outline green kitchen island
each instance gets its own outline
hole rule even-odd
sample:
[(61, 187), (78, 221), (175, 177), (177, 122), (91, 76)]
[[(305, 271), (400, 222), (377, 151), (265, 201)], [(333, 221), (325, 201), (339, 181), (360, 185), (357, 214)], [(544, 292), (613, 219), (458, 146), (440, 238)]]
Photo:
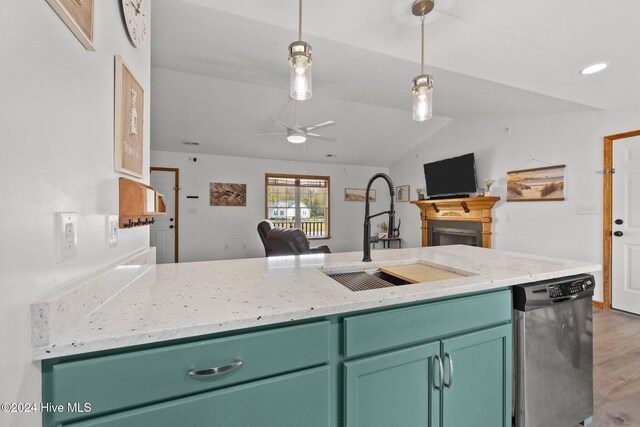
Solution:
[[(43, 412), (44, 426), (175, 426), (363, 427), (460, 426), (510, 426), (511, 422), (512, 338), (511, 285), (597, 271), (599, 265), (463, 246), (444, 247), (373, 251), (374, 263), (362, 263), (358, 252), (258, 259), (128, 267), (114, 273), (126, 278), (115, 294), (72, 324), (68, 317), (52, 315), (63, 307), (77, 316), (83, 311), (70, 306), (79, 294), (85, 302), (92, 297), (85, 284), (34, 303), (34, 358), (43, 360), (43, 401), (63, 410)], [(406, 264), (422, 264), (457, 273), (457, 278), (353, 292), (325, 274), (375, 269)]]

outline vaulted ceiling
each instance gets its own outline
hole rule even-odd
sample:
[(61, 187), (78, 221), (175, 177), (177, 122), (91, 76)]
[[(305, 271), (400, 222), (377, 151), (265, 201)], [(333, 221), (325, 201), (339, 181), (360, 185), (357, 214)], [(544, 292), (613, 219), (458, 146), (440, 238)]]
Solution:
[[(300, 120), (304, 125), (331, 119), (338, 123), (322, 133), (340, 139), (334, 144), (307, 142), (304, 147), (289, 147), (282, 137), (254, 135), (277, 130), (266, 116), (294, 122), (294, 109), (288, 99), (287, 45), (297, 37), (297, 0), (155, 0), (152, 6), (152, 65), (157, 69), (152, 75), (152, 148), (173, 151), (194, 151), (181, 141), (197, 139), (201, 145), (195, 150), (204, 153), (388, 166), (453, 119), (512, 114), (538, 114), (613, 108), (640, 101), (640, 85), (635, 75), (640, 64), (640, 0), (619, 0), (605, 4), (595, 0), (576, 0), (524, 2), (520, 0), (437, 0), (435, 9), (426, 19), (426, 71), (434, 76), (434, 119), (424, 123), (411, 122), (410, 80), (419, 73), (420, 43), (419, 19), (410, 14), (411, 0), (303, 0), (303, 39), (314, 47), (314, 96), (300, 105)], [(604, 61), (612, 65), (599, 75), (581, 76), (578, 71), (587, 65)], [(204, 93), (193, 93), (193, 85), (179, 92), (175, 86), (180, 79), (201, 83)], [(185, 115), (191, 115), (189, 131), (182, 126)], [(327, 153), (338, 155), (327, 160)], [(174, 71), (190, 74), (182, 77)]]

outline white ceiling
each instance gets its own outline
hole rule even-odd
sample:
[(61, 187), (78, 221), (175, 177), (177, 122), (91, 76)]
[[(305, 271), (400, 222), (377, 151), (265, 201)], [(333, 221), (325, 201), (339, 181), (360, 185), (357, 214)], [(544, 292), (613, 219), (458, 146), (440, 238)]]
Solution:
[[(322, 133), (340, 138), (334, 149), (318, 148), (308, 143), (303, 158), (316, 162), (328, 152), (341, 151), (331, 162), (388, 166), (454, 118), (509, 114), (533, 114), (613, 108), (640, 100), (640, 87), (634, 74), (640, 63), (640, 26), (635, 22), (640, 14), (640, 0), (617, 0), (604, 6), (600, 0), (576, 0), (524, 2), (517, 0), (438, 0), (434, 12), (427, 16), (426, 71), (434, 76), (434, 120), (424, 123), (411, 123), (410, 81), (419, 71), (419, 19), (410, 14), (411, 1), (368, 0), (304, 0), (303, 39), (314, 47), (314, 97), (300, 111), (313, 121), (335, 120), (338, 124)], [(200, 152), (270, 158), (291, 158), (299, 147), (282, 151), (286, 154), (268, 154), (275, 150), (263, 149), (270, 140), (257, 138), (252, 133), (269, 131), (266, 115), (293, 122), (293, 115), (285, 100), (288, 88), (287, 45), (296, 38), (297, 0), (155, 0), (152, 13), (152, 66), (210, 77), (210, 90), (230, 94), (210, 108), (225, 126), (212, 127), (210, 120), (191, 127), (202, 131)], [(165, 117), (153, 112), (152, 143), (154, 150), (189, 151), (181, 142), (194, 137), (179, 134), (179, 127), (166, 122)], [(583, 77), (577, 72), (586, 65), (603, 60), (612, 64), (604, 73)], [(241, 111), (260, 92), (260, 103), (251, 115)], [(151, 109), (166, 102), (154, 86)], [(362, 152), (380, 144), (385, 156)], [(242, 129), (233, 134), (227, 128)], [(247, 143), (228, 144), (241, 139)], [(234, 86), (232, 94), (224, 86)]]

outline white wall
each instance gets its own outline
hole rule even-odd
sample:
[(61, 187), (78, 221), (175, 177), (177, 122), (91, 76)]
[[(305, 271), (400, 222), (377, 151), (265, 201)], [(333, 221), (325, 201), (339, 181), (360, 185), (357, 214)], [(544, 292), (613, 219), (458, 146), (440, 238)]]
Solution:
[[(41, 397), (40, 364), (31, 361), (30, 302), (78, 278), (86, 276), (148, 245), (148, 229), (123, 230), (118, 248), (107, 249), (105, 215), (118, 213), (118, 174), (113, 171), (114, 85), (114, 54), (122, 54), (145, 88), (145, 103), (149, 107), (150, 79), (150, 44), (136, 50), (128, 41), (117, 1), (96, 1), (96, 52), (87, 52), (45, 0), (33, 1), (6, 1), (0, 7), (0, 50), (3, 64), (0, 69), (0, 138), (2, 149), (0, 156), (0, 178), (3, 205), (0, 228), (0, 402), (39, 402)], [(78, 254), (76, 259), (60, 264), (55, 264), (54, 215), (58, 211), (78, 211)], [(40, 414), (0, 414), (0, 426), (36, 426), (41, 424)], [(149, 108), (145, 112), (145, 151), (149, 149)]]
[[(179, 242), (180, 262), (265, 256), (264, 250), (256, 229), (258, 223), (264, 218), (265, 200), (265, 173), (305, 174), (330, 176), (331, 239), (313, 240), (312, 245), (327, 244), (333, 252), (362, 250), (364, 203), (344, 201), (344, 188), (365, 188), (371, 176), (379, 172), (389, 173), (388, 168), (283, 161), (157, 151), (151, 151), (151, 166), (180, 168), (180, 207)], [(209, 207), (209, 186), (210, 182), (247, 183), (247, 207)], [(377, 189), (377, 201), (371, 205), (371, 213), (388, 210), (389, 203), (388, 188), (383, 180), (377, 180), (372, 188)], [(372, 220), (372, 232), (377, 233), (377, 224), (387, 220), (387, 215)], [(199, 196), (199, 199), (186, 199), (188, 195)], [(193, 156), (197, 157), (197, 162), (188, 161)], [(197, 213), (189, 213), (189, 209), (196, 209)]]
[[(640, 129), (640, 104), (620, 110), (529, 116), (512, 116), (470, 119), (456, 119), (390, 168), (391, 177), (397, 185), (410, 184), (414, 201), (417, 197), (413, 189), (426, 186), (422, 165), (428, 162), (471, 152), (476, 154), (478, 181), (482, 186), (486, 178), (496, 179), (490, 193), (503, 198), (495, 207), (493, 246), (500, 249), (602, 263), (602, 215), (576, 215), (576, 205), (595, 205), (602, 212), (602, 176), (595, 173), (603, 168), (603, 136)], [(532, 158), (553, 164), (566, 164), (566, 202), (551, 202), (506, 203), (506, 172), (519, 168)], [(403, 222), (403, 237), (410, 246), (420, 246), (420, 222), (417, 207), (400, 203), (396, 211), (404, 218), (412, 218), (412, 221)], [(595, 300), (602, 300), (602, 278), (598, 274)], [(542, 167), (544, 163), (532, 162), (525, 167)]]

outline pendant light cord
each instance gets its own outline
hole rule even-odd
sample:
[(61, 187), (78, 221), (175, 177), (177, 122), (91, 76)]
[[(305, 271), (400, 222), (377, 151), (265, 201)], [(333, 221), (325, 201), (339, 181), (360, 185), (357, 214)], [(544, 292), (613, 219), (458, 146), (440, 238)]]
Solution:
[(424, 20), (425, 18), (424, 13), (421, 17), (421, 61), (420, 74), (423, 75), (424, 73), (424, 69), (423, 71), (424, 65)]
[(298, 40), (300, 41), (302, 40), (301, 37), (302, 17), (302, 0), (299, 0), (299, 23)]

